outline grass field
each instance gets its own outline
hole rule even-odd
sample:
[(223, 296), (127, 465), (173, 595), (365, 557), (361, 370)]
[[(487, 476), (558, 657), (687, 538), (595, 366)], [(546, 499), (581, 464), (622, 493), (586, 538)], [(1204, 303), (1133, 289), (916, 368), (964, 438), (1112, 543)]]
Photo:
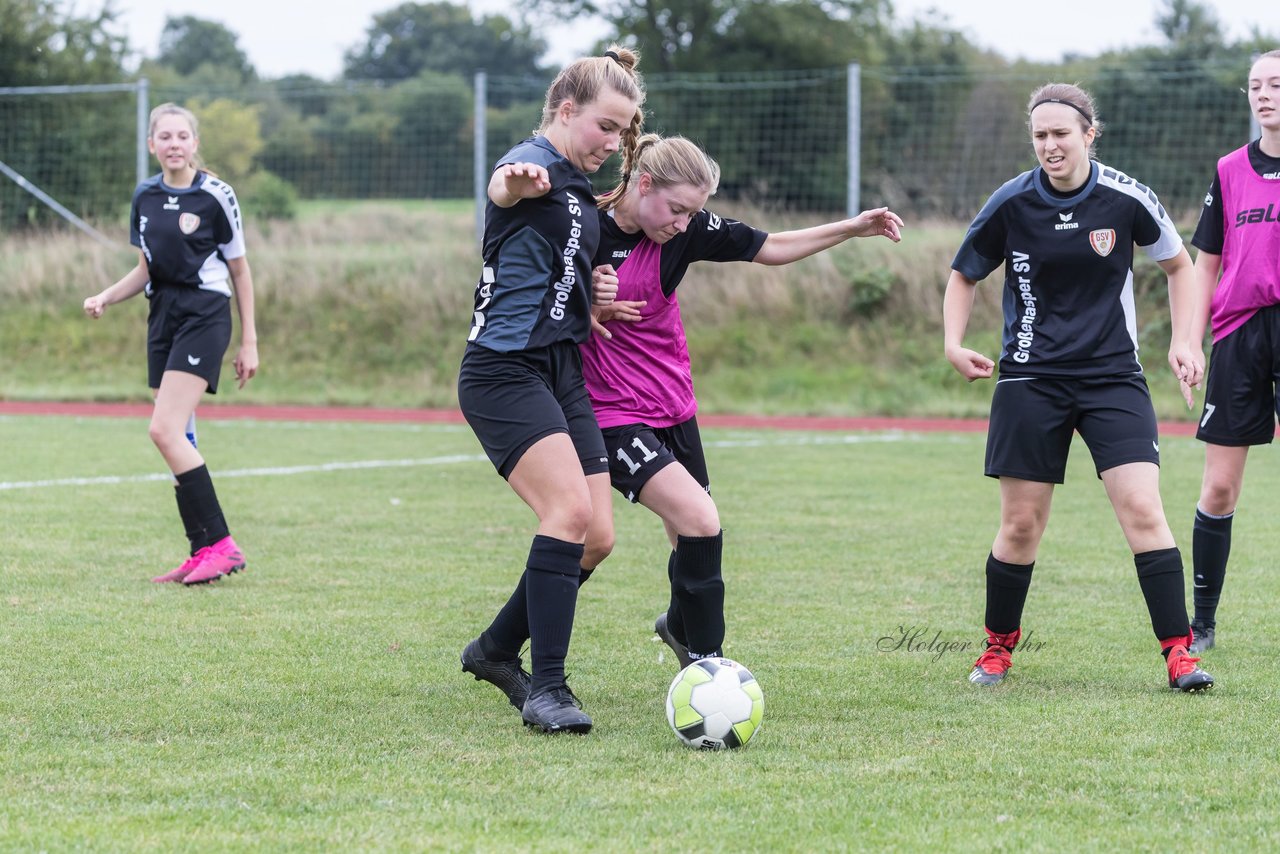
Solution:
[[(486, 623), (517, 579), (534, 523), (531, 515), (493, 472), (466, 427), (203, 420), (200, 439), (249, 570), (205, 589), (159, 588), (146, 580), (182, 558), (183, 540), (171, 492), (142, 420), (3, 417), (0, 421), (0, 649), (0, 850), (514, 850), (559, 851), (1072, 850), (1273, 849), (1280, 845), (1274, 636), (1280, 471), (1273, 452), (1259, 450), (1249, 471), (1216, 648), (1204, 660), (1220, 684), (1205, 696), (1169, 692), (1127, 550), (1081, 444), (1059, 491), (1024, 620), (1031, 638), (1006, 685), (983, 691), (965, 681), (982, 631), (982, 567), (997, 521), (997, 484), (981, 477), (982, 435), (705, 431), (726, 536), (730, 655), (751, 667), (766, 694), (765, 727), (746, 750), (710, 755), (681, 748), (665, 723), (661, 702), (675, 667), (650, 628), (665, 599), (666, 544), (648, 512), (616, 502), (618, 549), (582, 593), (569, 665), (571, 682), (597, 724), (588, 737), (533, 735), (494, 688), (460, 673), (457, 653)], [(1164, 498), (1185, 556), (1203, 451), (1192, 439), (1164, 438)]]

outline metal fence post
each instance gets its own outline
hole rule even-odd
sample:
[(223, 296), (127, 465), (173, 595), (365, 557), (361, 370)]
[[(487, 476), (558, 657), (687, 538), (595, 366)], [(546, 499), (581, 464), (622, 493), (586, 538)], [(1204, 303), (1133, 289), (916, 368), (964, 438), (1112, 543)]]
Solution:
[(855, 217), (860, 211), (860, 166), (861, 138), (860, 123), (861, 103), (860, 80), (860, 65), (852, 62), (848, 67), (847, 100), (847, 154), (848, 160), (847, 217)]
[(149, 129), (149, 82), (147, 78), (143, 77), (137, 81), (136, 88), (137, 107), (136, 114), (136, 183), (141, 183), (148, 177), (148, 167), (149, 163), (147, 141)]
[(477, 243), (481, 242), (483, 238), (485, 203), (487, 192), (486, 142), (487, 138), (487, 76), (485, 71), (476, 71), (474, 79), (474, 98), (475, 106), (474, 127), (473, 164), (475, 208), (475, 231)]

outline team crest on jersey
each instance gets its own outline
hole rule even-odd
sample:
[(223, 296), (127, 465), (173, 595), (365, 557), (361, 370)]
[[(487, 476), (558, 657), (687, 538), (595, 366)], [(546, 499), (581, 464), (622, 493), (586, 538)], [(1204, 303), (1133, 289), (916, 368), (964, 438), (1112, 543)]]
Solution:
[(193, 213), (181, 213), (178, 221), (179, 229), (185, 234), (191, 234), (200, 226), (200, 217)]
[(1116, 239), (1115, 229), (1098, 229), (1090, 232), (1089, 238), (1090, 244), (1094, 250), (1099, 256), (1104, 257), (1108, 256), (1114, 248)]

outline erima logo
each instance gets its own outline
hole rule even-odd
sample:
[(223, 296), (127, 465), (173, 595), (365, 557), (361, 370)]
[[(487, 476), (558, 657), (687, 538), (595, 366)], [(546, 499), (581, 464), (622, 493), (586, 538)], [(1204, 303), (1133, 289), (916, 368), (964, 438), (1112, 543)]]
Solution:
[(1204, 205), (1207, 207), (1212, 206), (1214, 198), (1211, 192), (1206, 194), (1204, 201)]
[(1068, 213), (1059, 213), (1060, 223), (1054, 225), (1056, 231), (1079, 229), (1079, 224), (1072, 221), (1075, 212)]
[(1152, 441), (1153, 448), (1157, 454), (1158, 453), (1160, 449), (1158, 443), (1154, 441)]
[(174, 196), (168, 196), (168, 202), (163, 207), (164, 210), (178, 210), (180, 209), (178, 197)]
[(187, 359), (190, 365), (195, 366), (199, 365), (202, 358), (188, 355)]
[(721, 227), (722, 221), (721, 217), (713, 213), (708, 212), (709, 219), (707, 227), (708, 232), (717, 230)]

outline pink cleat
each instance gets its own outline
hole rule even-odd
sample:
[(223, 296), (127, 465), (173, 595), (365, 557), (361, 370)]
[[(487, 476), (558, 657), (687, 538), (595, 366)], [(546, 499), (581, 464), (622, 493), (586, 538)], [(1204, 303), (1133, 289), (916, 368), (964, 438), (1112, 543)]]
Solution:
[(201, 551), (201, 556), (197, 566), (182, 580), (185, 585), (203, 584), (215, 581), (221, 577), (239, 571), (245, 567), (245, 560), (241, 551), (232, 538), (228, 536)]
[(197, 566), (203, 558), (204, 554), (207, 550), (207, 547), (199, 550), (193, 555), (187, 559), (177, 568), (169, 572), (151, 579), (152, 583), (182, 582)]

